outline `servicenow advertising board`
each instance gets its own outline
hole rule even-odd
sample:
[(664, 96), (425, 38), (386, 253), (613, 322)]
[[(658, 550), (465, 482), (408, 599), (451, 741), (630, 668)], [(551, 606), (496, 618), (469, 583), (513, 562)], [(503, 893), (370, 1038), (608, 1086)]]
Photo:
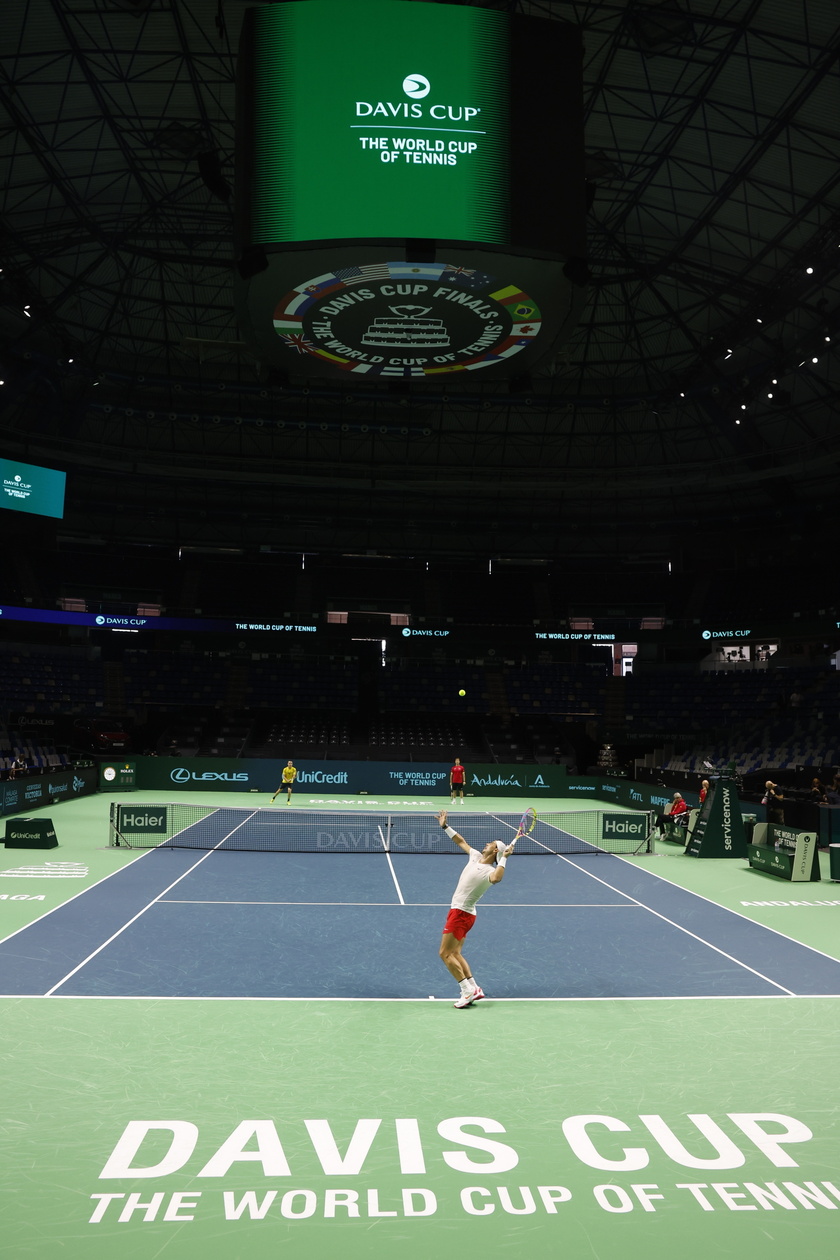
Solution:
[(585, 203), (582, 95), (582, 40), (576, 26), (476, 6), (392, 0), (292, 0), (249, 10), (245, 15), (237, 71), (237, 306), (241, 329), (260, 358), (309, 375), (351, 373), (357, 378), (400, 377), (449, 382), (453, 374), (507, 375), (546, 353), (576, 317), (584, 301)]

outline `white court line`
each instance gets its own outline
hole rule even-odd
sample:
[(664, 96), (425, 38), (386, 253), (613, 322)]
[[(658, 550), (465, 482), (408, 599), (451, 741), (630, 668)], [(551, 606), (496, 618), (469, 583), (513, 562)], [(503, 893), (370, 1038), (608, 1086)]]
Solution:
[(45, 993), (46, 997), (53, 996), (56, 990), (81, 969), (138, 919), (168, 891), (193, 871), (204, 861), (222, 844), (242, 826), (249, 821), (256, 811), (255, 809), (250, 816), (246, 818), (217, 843), (218, 845), (204, 853), (197, 861), (128, 921), (116, 932), (92, 952)]
[[(716, 901), (705, 895), (686, 888), (656, 871), (650, 870), (643, 866), (637, 866), (634, 862), (633, 869), (639, 870), (651, 877), (658, 879), (672, 887), (696, 897), (741, 919), (746, 923), (759, 927), (778, 936), (782, 939), (815, 953), (833, 962), (840, 962), (840, 958), (830, 954), (814, 946), (801, 941), (737, 910)], [(623, 860), (627, 860), (635, 856), (651, 856), (647, 855), (613, 854)]]
[(56, 906), (33, 919), (21, 927), (11, 932), (7, 936), (0, 938), (0, 945), (12, 939), (17, 935), (68, 906), (72, 902), (132, 865), (143, 857), (159, 850), (155, 848), (138, 852), (134, 851), (135, 855), (130, 862), (124, 864), (108, 874), (99, 878)]
[[(313, 906), (390, 906), (397, 902), (300, 901), (257, 901), (233, 899), (227, 900), (185, 899), (164, 898), (162, 894), (158, 900), (167, 904), (198, 905), (267, 905), (290, 906), (298, 905)], [(510, 908), (519, 909), (545, 908), (624, 909), (636, 910), (646, 908), (640, 903), (629, 900), (625, 904), (613, 903), (525, 903), (507, 902), (500, 904), (484, 905), (483, 909), (494, 909), (501, 910)], [(444, 908), (450, 903), (401, 902), (409, 906)]]
[[(407, 1003), (426, 1003), (429, 998), (379, 998), (310, 996), (296, 997), (224, 996), (157, 995), (28, 994), (0, 994), (0, 1000), (43, 1000), (49, 995), (51, 1001), (113, 1001), (186, 1002), (336, 1002), (378, 1003), (398, 1002)], [(721, 995), (717, 994), (672, 996), (641, 995), (590, 997), (575, 996), (563, 997), (501, 998), (487, 995), (486, 1010), (496, 1003), (636, 1002), (752, 1001), (823, 1000), (837, 1001), (837, 994), (777, 994)], [(445, 1003), (452, 1001), (450, 996), (433, 999)]]
[[(269, 901), (180, 899), (166, 898), (164, 904), (189, 905), (211, 905), (274, 906), (319, 906), (332, 907), (341, 906), (356, 907), (375, 906), (384, 907), (398, 905), (396, 901), (383, 902), (311, 901)], [(426, 903), (442, 905), (445, 903)]]
[[(794, 992), (716, 946), (712, 943), (659, 912), (654, 910), (633, 898), (630, 899), (656, 917), (676, 928), (734, 963), (782, 991), (789, 996), (795, 996)], [(621, 895), (629, 898), (629, 894), (622, 892), (606, 881), (588, 871), (565, 855), (561, 855), (562, 859), (591, 878)]]
[(379, 832), (385, 854), (387, 858), (389, 869), (396, 889), (400, 904), (404, 906), (406, 904), (398, 881), (391, 857), (390, 853), (387, 849), (385, 838), (381, 825), (377, 824), (377, 828)]

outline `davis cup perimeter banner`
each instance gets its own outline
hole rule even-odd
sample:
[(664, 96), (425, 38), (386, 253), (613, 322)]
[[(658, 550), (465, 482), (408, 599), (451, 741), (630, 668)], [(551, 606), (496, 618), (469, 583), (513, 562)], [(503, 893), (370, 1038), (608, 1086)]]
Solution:
[[(100, 791), (117, 791), (135, 788), (159, 791), (216, 791), (274, 793), (280, 784), (285, 760), (251, 759), (135, 757), (125, 761), (102, 762), (100, 766)], [(541, 798), (576, 797), (614, 803), (622, 808), (661, 810), (671, 802), (671, 793), (663, 787), (630, 780), (591, 776), (568, 778), (563, 766), (507, 763), (467, 766), (466, 797), (527, 797), (539, 811)], [(293, 792), (334, 798), (367, 796), (379, 798), (380, 804), (415, 796), (444, 798), (449, 796), (449, 762), (407, 763), (299, 760), (295, 762), (298, 772)], [(692, 806), (698, 803), (696, 794), (687, 790), (682, 793)]]

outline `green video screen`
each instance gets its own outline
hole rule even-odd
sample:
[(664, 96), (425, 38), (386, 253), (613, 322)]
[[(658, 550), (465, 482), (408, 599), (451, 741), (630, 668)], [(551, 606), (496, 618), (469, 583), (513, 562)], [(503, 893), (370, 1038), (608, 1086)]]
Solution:
[(53, 469), (17, 461), (0, 458), (0, 506), (15, 511), (59, 518), (63, 518), (66, 474)]
[(391, 0), (301, 0), (248, 11), (240, 54), (238, 161), (244, 169), (238, 197), (248, 222), (240, 234), (251, 243), (388, 238), (433, 238), (505, 244), (511, 240), (510, 18), (503, 12), (464, 6)]

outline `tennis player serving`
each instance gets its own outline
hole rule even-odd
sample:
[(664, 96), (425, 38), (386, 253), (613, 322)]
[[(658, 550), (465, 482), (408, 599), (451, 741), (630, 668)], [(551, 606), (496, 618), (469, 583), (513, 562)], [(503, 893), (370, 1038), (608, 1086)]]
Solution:
[(475, 906), (491, 884), (499, 883), (503, 877), (507, 859), (513, 851), (513, 843), (505, 846), (501, 840), (488, 842), (482, 851), (471, 848), (462, 836), (448, 825), (446, 810), (441, 810), (437, 818), (448, 836), (468, 856), (468, 862), (462, 873), (452, 898), (451, 907), (445, 923), (440, 949), (440, 958), (459, 984), (461, 996), (453, 1005), (461, 1010), (486, 996), (475, 981), (470, 967), (462, 953), (464, 938), (475, 923), (476, 913)]

